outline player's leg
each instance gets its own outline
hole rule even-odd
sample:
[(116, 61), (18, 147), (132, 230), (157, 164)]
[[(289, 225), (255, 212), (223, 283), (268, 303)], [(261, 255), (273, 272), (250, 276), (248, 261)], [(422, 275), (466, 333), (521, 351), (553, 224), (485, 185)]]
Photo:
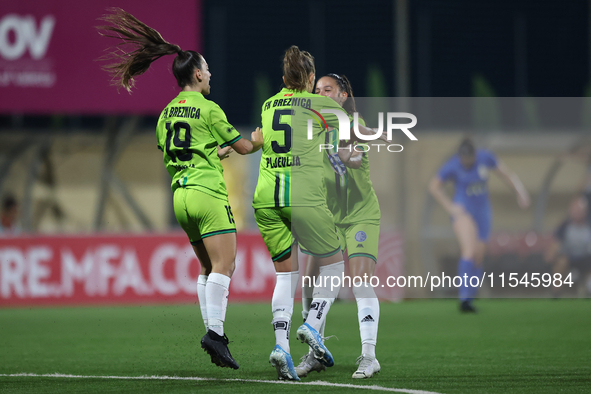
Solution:
[(362, 353), (358, 360), (359, 366), (352, 376), (354, 378), (370, 378), (381, 369), (375, 353), (380, 313), (379, 302), (370, 281), (373, 275), (377, 261), (379, 238), (379, 224), (358, 224), (347, 228), (346, 233), (349, 256), (350, 275), (354, 280), (353, 292), (355, 297), (358, 309), (358, 319), (362, 348)]
[(271, 353), (269, 361), (276, 368), (279, 379), (292, 380), (299, 380), (290, 353), (289, 338), (296, 286), (299, 277), (297, 251), (297, 245), (293, 241), (290, 220), (291, 213), (289, 208), (265, 208), (255, 210), (255, 218), (264, 241), (271, 255), (276, 271), (276, 282), (272, 300), (273, 326), (276, 340), (276, 344)]
[[(311, 255), (307, 255), (307, 261), (304, 275), (302, 281), (302, 313), (303, 321), (305, 322), (308, 316), (311, 303), (313, 299), (314, 283), (319, 274), (319, 262), (317, 257)], [(302, 357), (299, 365), (295, 369), (299, 377), (306, 377), (311, 371), (321, 372), (327, 368), (315, 358), (313, 349), (309, 346), (309, 352)], [(324, 338), (324, 332), (326, 325), (326, 320), (321, 327), (319, 332), (320, 336)]]
[(202, 241), (201, 240), (192, 245), (194, 251), (201, 265), (201, 270), (198, 277), (197, 290), (198, 298), (201, 312), (206, 331), (208, 330), (207, 305), (206, 300), (206, 286), (207, 280), (212, 268), (208, 253)]
[[(483, 264), (486, 251), (486, 246), (490, 235), (492, 224), (492, 212), (489, 207), (478, 210), (480, 211), (474, 212), (472, 215), (474, 221), (477, 229), (477, 237), (474, 255), (474, 260), (473, 269), (470, 276), (475, 276), (481, 279), (484, 273)], [(476, 298), (478, 293), (479, 287), (477, 286), (470, 286), (470, 292), (469, 297), (472, 299)]]
[[(233, 272), (236, 252), (236, 234), (235, 225), (227, 199), (218, 198), (197, 190), (179, 189), (175, 190), (174, 200), (175, 216), (187, 234), (199, 257), (207, 275), (205, 286), (205, 313), (201, 315), (207, 320), (208, 331), (201, 341), (201, 346), (210, 354), (212, 361), (218, 365), (237, 369), (238, 365), (231, 355), (227, 346), (229, 342), (223, 328), (228, 300), (230, 278)], [(203, 304), (200, 300), (200, 305), (203, 310)], [(205, 278), (200, 278), (202, 283)]]
[[(477, 230), (475, 222), (470, 214), (463, 214), (455, 217), (453, 223), (453, 228), (460, 247), (461, 257), (458, 264), (458, 276), (463, 278), (471, 276), (474, 269), (474, 261), (477, 243)], [(459, 290), (460, 310), (464, 312), (475, 312), (471, 298), (471, 290), (467, 283), (463, 283)]]
[(312, 302), (313, 296), (314, 283), (319, 273), (319, 263), (316, 257), (311, 255), (307, 255), (306, 267), (305, 269), (303, 278), (306, 278), (302, 282), (302, 308), (303, 306), (302, 315), (304, 323), (307, 318), (309, 311), (310, 306)]
[(332, 216), (326, 205), (312, 207), (297, 207), (292, 210), (292, 226), (302, 247), (302, 252), (318, 257), (319, 267), (318, 279), (313, 292), (313, 298), (307, 320), (298, 330), (298, 339), (312, 347), (316, 358), (326, 366), (334, 366), (334, 360), (326, 347), (319, 332), (325, 320), (331, 306), (338, 294), (344, 277), (344, 263), (339, 240)]

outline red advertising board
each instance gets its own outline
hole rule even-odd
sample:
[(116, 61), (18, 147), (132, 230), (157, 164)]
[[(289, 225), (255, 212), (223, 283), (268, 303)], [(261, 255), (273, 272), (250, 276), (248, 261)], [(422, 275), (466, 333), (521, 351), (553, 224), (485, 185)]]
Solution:
[(170, 3), (152, 0), (98, 0), (82, 2), (73, 0), (0, 1), (0, 113), (69, 113), (84, 114), (131, 113), (158, 114), (179, 91), (171, 71), (173, 56), (167, 56), (155, 62), (145, 74), (137, 78), (136, 88), (131, 96), (124, 90), (117, 91), (110, 83), (110, 77), (100, 67), (106, 63), (95, 61), (104, 54), (106, 49), (117, 44), (116, 40), (100, 36), (94, 27), (105, 23), (97, 20), (110, 7), (120, 7), (161, 33), (165, 40), (180, 45), (182, 49), (202, 51), (201, 30), (201, 0), (180, 0)]
[[(8, 237), (0, 238), (0, 306), (141, 303), (164, 303), (197, 302), (197, 279), (200, 269), (200, 265), (184, 233), (162, 235), (86, 236)], [(268, 252), (259, 233), (238, 233), (236, 267), (230, 286), (230, 301), (271, 301), (276, 275)], [(381, 283), (386, 283), (386, 276), (403, 274), (402, 239), (397, 233), (385, 233), (380, 236), (380, 256), (376, 271)], [(393, 299), (402, 297), (402, 288), (376, 288), (377, 295), (382, 298)], [(350, 296), (350, 291), (343, 290), (341, 296)]]

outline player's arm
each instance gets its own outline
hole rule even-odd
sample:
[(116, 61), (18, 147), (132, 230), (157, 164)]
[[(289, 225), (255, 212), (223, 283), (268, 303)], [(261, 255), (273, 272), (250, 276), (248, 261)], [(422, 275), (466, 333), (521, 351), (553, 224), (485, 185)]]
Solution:
[(518, 204), (522, 209), (526, 209), (530, 204), (530, 198), (528, 193), (518, 176), (513, 172), (502, 162), (498, 161), (496, 169), (493, 170), (500, 178), (516, 192)]
[(239, 154), (244, 155), (253, 153), (259, 150), (263, 145), (263, 137), (261, 128), (256, 127), (256, 130), (251, 133), (251, 140), (241, 138), (230, 146)]
[[(349, 168), (355, 169), (359, 169), (361, 167), (363, 155), (363, 152), (358, 152), (353, 149), (354, 144), (345, 144), (344, 148), (338, 149), (338, 154), (339, 158), (344, 165)], [(351, 148), (346, 149), (347, 145)]]
[(239, 154), (244, 155), (255, 152), (261, 148), (263, 143), (262, 131), (259, 127), (253, 132), (251, 134), (251, 140), (248, 140), (242, 137), (234, 127), (229, 123), (223, 110), (216, 104), (214, 104), (209, 112), (209, 124), (211, 125), (210, 130), (221, 148), (223, 149), (229, 146), (236, 152)]
[(429, 191), (438, 203), (453, 217), (466, 213), (462, 206), (454, 203), (453, 202), (446, 193), (443, 187), (444, 182), (442, 180), (438, 175), (432, 178), (429, 184)]

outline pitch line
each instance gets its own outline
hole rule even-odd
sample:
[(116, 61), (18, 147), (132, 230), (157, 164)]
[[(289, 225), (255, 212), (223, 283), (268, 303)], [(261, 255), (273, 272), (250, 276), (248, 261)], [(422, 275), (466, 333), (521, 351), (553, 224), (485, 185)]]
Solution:
[(420, 390), (403, 389), (395, 388), (391, 388), (374, 385), (360, 385), (333, 383), (321, 381), (303, 382), (298, 382), (274, 380), (238, 379), (224, 379), (197, 377), (158, 376), (102, 376), (62, 374), (58, 373), (48, 374), (22, 373), (14, 374), (0, 374), (0, 377), (36, 377), (59, 378), (84, 379), (109, 379), (132, 380), (168, 380), (191, 381), (212, 381), (233, 382), (256, 383), (281, 384), (294, 385), (322, 386), (359, 389), (378, 391), (394, 392), (410, 394), (442, 394), (436, 392)]

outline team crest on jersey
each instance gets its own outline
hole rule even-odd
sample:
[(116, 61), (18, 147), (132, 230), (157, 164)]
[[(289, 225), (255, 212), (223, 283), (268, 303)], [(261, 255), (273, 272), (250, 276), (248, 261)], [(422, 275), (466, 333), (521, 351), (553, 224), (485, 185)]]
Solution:
[(481, 164), (482, 165), (479, 165), (477, 169), (479, 177), (484, 180), (488, 179), (489, 174), (489, 170), (488, 169), (485, 165)]
[(355, 235), (355, 240), (358, 242), (362, 242), (366, 240), (367, 238), (367, 234), (363, 231), (358, 231)]

